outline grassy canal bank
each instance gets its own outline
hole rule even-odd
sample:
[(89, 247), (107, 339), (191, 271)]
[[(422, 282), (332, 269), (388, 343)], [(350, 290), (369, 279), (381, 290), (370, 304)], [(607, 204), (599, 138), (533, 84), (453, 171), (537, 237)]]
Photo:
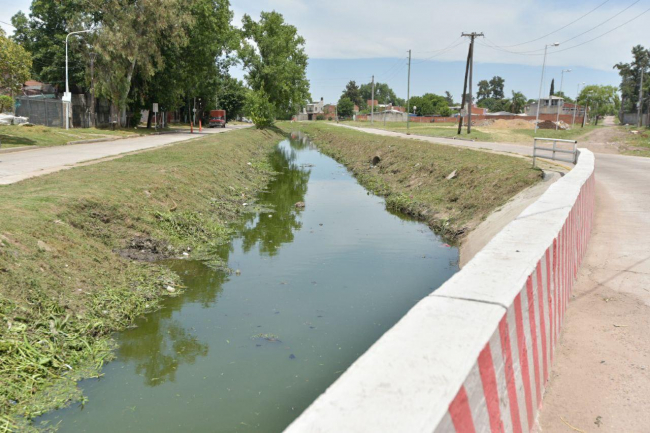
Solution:
[(0, 328), (0, 421), (10, 427), (22, 417), (30, 418), (75, 399), (84, 400), (74, 382), (79, 378), (97, 376), (103, 363), (112, 357), (111, 333), (132, 325), (135, 318), (157, 308), (162, 299), (182, 293), (178, 276), (153, 260), (185, 256), (218, 264), (217, 248), (232, 239), (231, 223), (238, 222), (255, 207), (255, 195), (265, 187), (272, 176), (268, 157), (278, 140), (298, 128), (309, 134), (323, 152), (345, 164), (368, 190), (386, 197), (387, 207), (417, 216), (441, 233), (454, 237), (461, 236), (518, 192), (540, 180), (541, 173), (523, 159), (452, 147), (370, 135), (321, 123), (299, 124), (279, 123), (279, 130), (263, 131), (248, 129), (215, 135), (109, 161), (68, 170), (0, 188), (0, 313), (3, 319)]
[(374, 193), (385, 197), (388, 207), (414, 216), (422, 220), (439, 233), (451, 238), (459, 238), (474, 228), (491, 213), (521, 191), (541, 180), (542, 174), (541, 170), (531, 168), (530, 162), (524, 159), (468, 149), (375, 135), (338, 127), (322, 122), (303, 123), (298, 126), (285, 124), (280, 125), (286, 130), (298, 128), (309, 135), (322, 151), (347, 166), (354, 174), (362, 185)]
[(247, 129), (195, 140), (102, 163), (64, 171), (0, 188), (0, 314), (2, 318), (0, 329), (0, 424), (11, 425), (14, 416), (31, 417), (63, 404), (75, 395), (74, 378), (97, 374), (103, 362), (111, 356), (111, 333), (131, 325), (134, 318), (155, 308), (163, 297), (177, 295), (181, 290), (176, 276), (164, 267), (147, 261), (187, 254), (192, 258), (214, 260), (213, 250), (230, 239), (229, 225), (254, 205), (256, 195), (267, 183), (271, 176), (267, 156), (282, 136), (277, 132)]

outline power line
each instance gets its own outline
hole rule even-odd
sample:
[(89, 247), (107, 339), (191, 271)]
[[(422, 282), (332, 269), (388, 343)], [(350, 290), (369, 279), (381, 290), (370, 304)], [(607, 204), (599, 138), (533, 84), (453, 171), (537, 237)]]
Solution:
[(564, 29), (577, 22), (581, 20), (595, 11), (610, 1), (611, 0), (606, 0), (585, 14), (581, 16), (575, 20), (549, 33), (538, 38), (533, 39), (528, 41), (508, 46), (503, 46), (506, 48), (510, 48), (523, 45), (543, 39)]
[(10, 23), (4, 22), (5, 21), (0, 21), (0, 23), (7, 25), (14, 28), (15, 29), (17, 28)]
[(413, 62), (413, 64), (417, 64), (422, 63), (426, 61), (428, 61), (436, 57), (438, 57), (449, 52), (455, 48), (459, 46), (464, 44), (466, 42), (463, 40), (458, 43), (452, 46), (450, 46), (431, 56), (423, 59), (418, 60), (420, 61)]

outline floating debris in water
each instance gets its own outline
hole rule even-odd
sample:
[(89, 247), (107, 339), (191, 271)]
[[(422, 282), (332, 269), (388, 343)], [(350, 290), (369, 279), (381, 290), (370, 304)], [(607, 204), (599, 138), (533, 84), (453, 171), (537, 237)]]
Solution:
[(170, 293), (175, 293), (176, 289), (173, 286), (169, 285), (166, 288), (166, 290)]
[(294, 359), (297, 357), (293, 354), (290, 354), (289, 357), (289, 359)]
[(281, 341), (278, 336), (273, 334), (267, 333), (262, 333), (254, 335), (250, 338), (255, 339), (261, 339), (265, 340), (269, 342), (281, 342)]
[(239, 276), (241, 275), (241, 272), (238, 268), (235, 272), (236, 275)]

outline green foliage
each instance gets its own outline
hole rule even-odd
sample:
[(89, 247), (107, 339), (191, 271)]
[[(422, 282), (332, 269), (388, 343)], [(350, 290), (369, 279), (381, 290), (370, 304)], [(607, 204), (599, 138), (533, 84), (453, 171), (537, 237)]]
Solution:
[(597, 115), (603, 116), (616, 114), (620, 107), (621, 102), (616, 87), (612, 86), (598, 85), (588, 85), (583, 88), (578, 98), (578, 104), (583, 105), (587, 105), (589, 108), (589, 115), (593, 117)]
[(502, 77), (498, 76), (494, 76), (489, 83), (490, 87), (491, 97), (495, 99), (504, 99), (504, 81), (505, 81)]
[(555, 94), (555, 88), (554, 79), (552, 79), (550, 87), (549, 94), (550, 96), (554, 96)]
[(478, 82), (478, 91), (476, 95), (479, 102), (483, 100), (491, 97), (491, 93), (490, 84), (487, 80), (482, 80)]
[(243, 115), (247, 95), (250, 90), (245, 87), (242, 81), (236, 79), (228, 76), (223, 79), (222, 83), (217, 92), (217, 108), (226, 110), (226, 115), (228, 120), (232, 120)]
[(410, 108), (412, 112), (414, 107), (416, 107), (415, 113), (420, 116), (437, 115), (447, 116), (451, 115), (451, 111), (449, 108), (448, 103), (446, 98), (435, 94), (427, 93), (420, 97), (418, 96), (411, 97), (410, 102)]
[(510, 107), (509, 111), (516, 114), (522, 113), (526, 105), (527, 101), (526, 97), (522, 94), (524, 93), (512, 91), (512, 97), (510, 101)]
[(14, 103), (14, 99), (9, 96), (4, 95), (0, 95), (0, 113), (5, 112), (7, 112), (12, 110)]
[(448, 91), (445, 91), (445, 100), (446, 100), (448, 105), (450, 106), (454, 105), (453, 95)]
[[(386, 104), (391, 103), (394, 105), (403, 105), (404, 101), (396, 96), (395, 92), (385, 83), (375, 82), (375, 88), (374, 95), (379, 104)], [(372, 83), (368, 83), (360, 86), (359, 89), (363, 102), (366, 103), (368, 102), (365, 102), (372, 99)]]
[(563, 91), (559, 91), (555, 93), (556, 96), (564, 98), (564, 101), (568, 103), (575, 103), (575, 100), (569, 96)]
[(366, 104), (362, 97), (359, 86), (357, 86), (355, 81), (351, 81), (347, 84), (343, 94), (341, 98), (346, 97), (352, 101), (354, 106), (354, 103), (361, 108), (365, 106)]
[(309, 83), (306, 77), (306, 69), (309, 58), (305, 52), (305, 39), (298, 34), (296, 27), (285, 23), (283, 16), (276, 12), (262, 12), (259, 21), (255, 21), (249, 16), (245, 14), (242, 20), (243, 26), (241, 32), (242, 40), (239, 54), (244, 68), (247, 72), (246, 78), (251, 88), (255, 91), (263, 90), (269, 101), (274, 108), (274, 113), (281, 117), (289, 118), (303, 107), (310, 98), (309, 89)]
[(7, 37), (2, 29), (0, 29), (0, 89), (6, 89), (12, 94), (20, 91), (22, 84), (30, 78), (30, 71), (32, 64), (32, 59), (30, 54), (21, 46)]
[(354, 112), (354, 103), (345, 93), (339, 100), (337, 106), (337, 111), (339, 116), (345, 117), (349, 117), (353, 116)]
[[(618, 70), (621, 77), (621, 82), (620, 86), (623, 109), (626, 112), (632, 112), (637, 110), (641, 73), (643, 72), (646, 77), (650, 74), (650, 49), (647, 49), (640, 45), (638, 45), (632, 48), (633, 61), (630, 63), (618, 63), (613, 67)], [(644, 94), (650, 94), (650, 79), (644, 79)], [(648, 108), (648, 103), (646, 99), (643, 109), (645, 112)]]
[(261, 89), (259, 90), (249, 92), (246, 99), (245, 111), (257, 128), (261, 129), (269, 127), (273, 125), (275, 121), (275, 107), (270, 101), (268, 95)]
[(506, 111), (510, 111), (511, 107), (511, 102), (507, 99), (497, 99), (489, 97), (491, 98), (486, 98), (478, 102), (477, 106), (481, 108), (487, 108), (491, 112)]

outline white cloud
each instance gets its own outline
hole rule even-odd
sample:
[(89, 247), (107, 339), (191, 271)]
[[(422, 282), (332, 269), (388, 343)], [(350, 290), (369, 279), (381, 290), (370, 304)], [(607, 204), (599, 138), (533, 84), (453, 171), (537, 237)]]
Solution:
[[(238, 20), (244, 12), (257, 16), (261, 10), (276, 10), (285, 16), (286, 21), (296, 26), (307, 41), (307, 51), (311, 58), (357, 58), (402, 57), (407, 49), (412, 48), (415, 58), (425, 58), (432, 55), (431, 51), (446, 47), (460, 36), (462, 31), (484, 32), (487, 38), (479, 44), (508, 46), (540, 37), (578, 18), (597, 6), (596, 2), (561, 3), (556, 1), (470, 0), (452, 2), (376, 0), (370, 1), (329, 0), (323, 3), (310, 0), (260, 0), (253, 2), (232, 1)], [(619, 61), (627, 60), (632, 46), (640, 43), (650, 45), (647, 29), (650, 22), (650, 11), (626, 26), (584, 46), (548, 56), (550, 65), (572, 65), (606, 70)], [(543, 48), (544, 44), (568, 39), (601, 23), (629, 6), (632, 2), (614, 0), (607, 3), (583, 19), (561, 31), (530, 44), (508, 48), (512, 51), (525, 51)], [(475, 56), (476, 62), (507, 63), (537, 65), (541, 63), (541, 56), (519, 55), (477, 45)], [(567, 48), (597, 36), (629, 20), (648, 8), (648, 3), (640, 2), (604, 25), (556, 49)], [(449, 51), (438, 55), (435, 60), (465, 60), (467, 44), (463, 44)]]

